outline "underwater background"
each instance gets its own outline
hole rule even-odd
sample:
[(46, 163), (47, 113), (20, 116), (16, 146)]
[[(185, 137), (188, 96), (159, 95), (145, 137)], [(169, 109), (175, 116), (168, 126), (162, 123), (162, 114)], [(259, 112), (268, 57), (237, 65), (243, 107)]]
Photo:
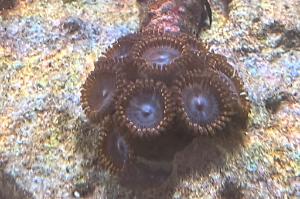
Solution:
[[(116, 39), (139, 30), (139, 5), (133, 0), (28, 0), (10, 1), (0, 0), (0, 39), (0, 198), (72, 198), (76, 197), (91, 198), (269, 198), (300, 198), (300, 192), (300, 66), (300, 2), (296, 0), (232, 0), (227, 10), (224, 1), (210, 0), (213, 15), (211, 28), (201, 32), (198, 38), (210, 45), (210, 51), (226, 56), (229, 63), (234, 65), (244, 82), (251, 104), (251, 110), (248, 127), (243, 132), (244, 136), (242, 146), (228, 152), (227, 145), (235, 145), (235, 140), (217, 140), (202, 147), (196, 142), (175, 157), (173, 170), (168, 185), (159, 187), (156, 191), (143, 191), (126, 189), (105, 171), (93, 169), (93, 131), (81, 107), (80, 100), (80, 89), (89, 73), (94, 69), (94, 62)], [(197, 157), (199, 147), (203, 152), (200, 157), (184, 162), (178, 160), (185, 156)], [(189, 175), (178, 175), (195, 167), (197, 171)]]

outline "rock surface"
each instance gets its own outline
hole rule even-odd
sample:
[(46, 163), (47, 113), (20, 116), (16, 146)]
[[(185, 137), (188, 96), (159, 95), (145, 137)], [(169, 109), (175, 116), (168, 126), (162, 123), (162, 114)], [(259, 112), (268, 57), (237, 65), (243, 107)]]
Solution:
[[(93, 130), (89, 125), (80, 106), (80, 88), (86, 77), (93, 68), (93, 63), (109, 45), (118, 38), (138, 29), (138, 9), (135, 1), (80, 0), (72, 1), (20, 1), (15, 8), (1, 13), (0, 18), (0, 179), (0, 186), (0, 196), (5, 197), (10, 190), (15, 190), (15, 198), (71, 198), (75, 197), (100, 198), (148, 198), (147, 194), (154, 194), (150, 191), (142, 193), (126, 189), (120, 186), (105, 172), (90, 172), (91, 162), (94, 156), (89, 149), (93, 147)], [(213, 147), (200, 140), (175, 158), (173, 173), (167, 185), (159, 190), (157, 194), (164, 192), (174, 198), (300, 198), (300, 133), (300, 2), (296, 0), (267, 0), (259, 1), (233, 0), (229, 5), (229, 13), (225, 15), (219, 0), (212, 0), (213, 19), (212, 28), (201, 33), (200, 38), (209, 44), (211, 51), (225, 55), (243, 78), (252, 103), (252, 108), (249, 124), (244, 136), (243, 146), (220, 159), (226, 148), (220, 141), (225, 137), (213, 141)], [(212, 153), (206, 152), (200, 157), (186, 161), (201, 168), (197, 174), (178, 179), (179, 173), (186, 170), (180, 159), (193, 154), (194, 148), (213, 148)], [(234, 143), (228, 141), (227, 146)], [(201, 165), (201, 161), (209, 162)]]

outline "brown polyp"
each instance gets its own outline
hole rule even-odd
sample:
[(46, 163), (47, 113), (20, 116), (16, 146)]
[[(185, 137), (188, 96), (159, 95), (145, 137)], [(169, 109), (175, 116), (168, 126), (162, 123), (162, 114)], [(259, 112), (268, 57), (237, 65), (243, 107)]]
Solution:
[[(104, 118), (101, 124), (99, 131), (99, 138), (100, 142), (99, 149), (99, 157), (100, 165), (103, 169), (107, 170), (112, 174), (117, 174), (124, 169), (127, 164), (131, 161), (133, 161), (134, 157), (133, 152), (130, 147), (126, 137), (122, 132), (121, 134), (121, 129), (117, 126), (115, 125), (112, 117), (109, 116)], [(120, 141), (117, 139), (121, 139), (123, 142), (122, 144), (126, 147), (128, 147), (125, 152), (127, 154), (120, 154), (125, 151), (119, 151), (117, 150), (122, 150), (118, 148), (120, 144), (114, 142), (116, 142)]]
[[(174, 107), (173, 102), (171, 98), (171, 95), (166, 86), (162, 82), (158, 82), (153, 80), (143, 79), (145, 80), (138, 80), (134, 83), (128, 85), (117, 102), (116, 108), (116, 112), (118, 119), (123, 127), (127, 129), (132, 136), (149, 138), (158, 136), (163, 131), (168, 127), (173, 119), (174, 115)], [(129, 101), (139, 97), (143, 98), (140, 100), (143, 100), (144, 94), (146, 95), (150, 94), (146, 92), (150, 92), (154, 96), (158, 97), (156, 103), (160, 103), (159, 107), (154, 107), (163, 109), (159, 110), (161, 115), (161, 121), (150, 121), (154, 124), (138, 124), (133, 122), (129, 117), (128, 112), (130, 115), (129, 105), (131, 101)]]
[(244, 112), (245, 116), (246, 118), (250, 110), (250, 103), (248, 99), (248, 94), (244, 88), (244, 85), (242, 80), (236, 70), (227, 62), (226, 57), (223, 56), (218, 54), (213, 54), (209, 53), (206, 57), (206, 62), (208, 66), (214, 70), (218, 71), (222, 73), (232, 80), (234, 86), (239, 97), (241, 106), (242, 106), (242, 111)]
[(125, 59), (129, 57), (130, 57), (130, 53), (132, 48), (135, 43), (139, 38), (139, 35), (134, 33), (133, 33), (131, 34), (130, 34), (120, 38), (115, 42), (112, 45), (104, 54), (107, 58), (114, 59)]
[[(184, 62), (187, 55), (185, 49), (185, 44), (179, 39), (175, 37), (168, 34), (164, 34), (163, 36), (149, 36), (152, 34), (147, 34), (147, 36), (144, 40), (137, 42), (133, 49), (132, 55), (135, 63), (138, 67), (140, 72), (149, 76), (150, 78), (165, 77), (172, 75), (180, 70), (184, 70)], [(167, 57), (164, 61), (160, 56), (162, 54), (157, 54), (158, 57), (150, 57), (155, 54), (155, 53), (159, 53), (163, 49), (166, 56), (173, 56), (169, 61)], [(154, 59), (162, 61), (160, 63), (154, 61), (150, 59)]]
[[(95, 63), (95, 70), (90, 73), (86, 81), (82, 87), (81, 92), (81, 101), (84, 112), (91, 121), (96, 122), (102, 119), (107, 115), (112, 112), (114, 108), (113, 105), (114, 99), (116, 95), (117, 91), (117, 72), (113, 69), (117, 62), (110, 60), (101, 59)], [(103, 98), (102, 104), (99, 104), (98, 101), (101, 97), (101, 93), (99, 95), (99, 89), (103, 89), (102, 94), (107, 96), (102, 96)]]
[[(195, 135), (199, 135), (208, 134), (213, 135), (217, 131), (223, 130), (231, 119), (231, 117), (235, 112), (234, 108), (234, 104), (236, 100), (233, 96), (233, 94), (227, 87), (230, 83), (225, 79), (220, 78), (217, 74), (212, 71), (201, 71), (195, 72), (188, 73), (184, 75), (176, 81), (174, 89), (176, 94), (178, 110), (180, 117), (191, 131)], [(210, 95), (213, 95), (214, 100), (209, 103), (219, 103), (212, 106), (217, 106), (218, 111), (217, 112), (213, 119), (208, 119), (211, 121), (201, 123), (195, 122), (198, 118), (192, 118), (192, 115), (188, 115), (188, 114), (184, 100), (184, 96), (183, 90), (189, 88), (194, 89), (196, 88), (200, 90), (204, 93), (206, 92)], [(207, 97), (211, 96), (204, 96)]]

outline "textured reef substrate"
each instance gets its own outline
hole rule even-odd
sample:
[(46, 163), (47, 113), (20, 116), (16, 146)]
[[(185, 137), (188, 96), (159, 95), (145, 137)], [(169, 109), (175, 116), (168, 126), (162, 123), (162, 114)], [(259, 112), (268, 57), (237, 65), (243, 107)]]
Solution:
[[(89, 172), (94, 166), (93, 160), (94, 134), (80, 105), (80, 89), (88, 75), (94, 68), (94, 63), (117, 38), (135, 32), (138, 27), (138, 11), (135, 1), (74, 1), (66, 3), (59, 1), (45, 1), (20, 1), (17, 7), (8, 10), (0, 19), (0, 141), (0, 158), (2, 171), (7, 175), (12, 186), (28, 192), (35, 198), (70, 198), (74, 196), (83, 195), (99, 198), (118, 198), (148, 197), (146, 193), (138, 193), (122, 188), (105, 171)], [(224, 146), (222, 139), (213, 141), (216, 143), (202, 141), (195, 145), (195, 150), (211, 148), (200, 160), (188, 159), (189, 165), (204, 160), (213, 164), (200, 166), (207, 173), (191, 176), (187, 176), (181, 181), (176, 181), (176, 175), (187, 171), (183, 164), (176, 164), (170, 183), (171, 187), (165, 187), (173, 198), (205, 198), (232, 197), (241, 195), (245, 198), (268, 198), (299, 197), (299, 133), (300, 126), (299, 117), (300, 112), (299, 95), (300, 80), (299, 73), (300, 68), (299, 37), (299, 2), (295, 0), (289, 1), (285, 0), (247, 1), (242, 0), (230, 2), (228, 18), (223, 14), (217, 1), (212, 1), (213, 21), (211, 28), (203, 32), (199, 37), (211, 46), (209, 50), (225, 56), (230, 64), (236, 67), (245, 84), (252, 106), (248, 128), (244, 133), (245, 139), (242, 148), (225, 159), (215, 162), (209, 157), (218, 157), (223, 154)], [(178, 162), (194, 150), (192, 146), (181, 155), (174, 158)], [(210, 165), (222, 165), (214, 168)]]

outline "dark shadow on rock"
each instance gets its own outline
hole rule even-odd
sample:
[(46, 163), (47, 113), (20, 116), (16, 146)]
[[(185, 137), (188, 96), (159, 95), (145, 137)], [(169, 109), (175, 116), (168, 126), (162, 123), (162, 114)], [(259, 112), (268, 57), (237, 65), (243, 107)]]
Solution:
[(0, 0), (0, 11), (3, 10), (9, 9), (13, 8), (16, 4), (16, 0)]
[(29, 199), (33, 198), (31, 194), (28, 192), (27, 192), (18, 185), (15, 180), (12, 176), (6, 173), (5, 174), (4, 167), (5, 169), (5, 164), (1, 164), (1, 161), (0, 164), (0, 199)]
[(174, 165), (174, 170), (180, 179), (188, 178), (195, 175), (196, 173), (200, 176), (208, 176), (212, 169), (218, 170), (225, 166), (227, 158), (228, 158), (235, 153), (238, 152), (243, 142), (243, 137), (240, 131), (226, 130), (227, 131), (220, 132), (216, 135), (212, 136), (201, 136), (194, 139), (192, 143), (187, 146), (183, 151), (177, 153), (173, 163)]
[(281, 105), (285, 102), (291, 102), (295, 101), (295, 96), (294, 98), (293, 94), (284, 91), (280, 91), (273, 94), (267, 98), (265, 100), (265, 106), (269, 112), (270, 112), (274, 114), (279, 110)]
[(88, 122), (86, 122), (79, 120), (76, 125), (75, 131), (76, 135), (76, 139), (75, 152), (82, 155), (83, 159), (82, 167), (86, 176), (87, 180), (74, 185), (74, 189), (73, 193), (78, 192), (81, 197), (86, 197), (93, 193), (96, 185), (99, 178), (96, 171), (99, 170), (97, 163), (98, 161), (99, 139), (99, 135), (96, 126), (94, 126)]
[(223, 199), (242, 199), (244, 196), (242, 192), (242, 190), (241, 186), (236, 179), (227, 178), (224, 183), (221, 190), (220, 191), (220, 198)]
[[(183, 139), (182, 135), (186, 133), (184, 129), (179, 130), (178, 138), (170, 138), (160, 139), (161, 143), (153, 148), (150, 143), (156, 140), (152, 140), (141, 144), (151, 151), (148, 154), (144, 147), (140, 146), (141, 142), (135, 145), (136, 149), (142, 148), (146, 151), (139, 151), (138, 156), (131, 162), (116, 176), (112, 176), (105, 185), (105, 190), (108, 198), (112, 194), (114, 198), (141, 198), (145, 199), (152, 198), (160, 198), (167, 199), (172, 197), (178, 185), (183, 179), (187, 179), (196, 174), (202, 176), (208, 176), (213, 169), (219, 170), (226, 165), (226, 159), (238, 152), (243, 143), (243, 136), (238, 124), (233, 124), (234, 129), (228, 129), (217, 133), (213, 136), (200, 136), (193, 139)], [(75, 189), (83, 196), (93, 194), (94, 188), (100, 185), (99, 182), (105, 178), (101, 173), (103, 173), (99, 164), (99, 160), (97, 156), (99, 148), (99, 135), (97, 131), (99, 127), (83, 122), (78, 122), (77, 143), (76, 147), (77, 151), (83, 155), (84, 163), (83, 167), (88, 176), (86, 183), (75, 185)], [(175, 140), (184, 142), (184, 144), (175, 145)], [(157, 153), (163, 155), (158, 158), (154, 155)]]
[[(156, 198), (171, 199), (178, 185), (182, 180), (197, 176), (208, 176), (212, 170), (219, 170), (226, 165), (227, 158), (229, 158), (239, 151), (243, 144), (243, 137), (242, 132), (239, 128), (235, 128), (220, 132), (213, 136), (201, 136), (196, 138), (180, 150), (175, 153), (171, 162), (168, 158), (167, 162), (162, 160), (154, 161), (154, 165), (146, 161), (141, 165), (136, 164), (129, 167), (129, 168), (121, 177), (120, 184), (135, 193), (130, 197), (142, 198), (146, 199), (151, 198)], [(170, 146), (170, 144), (166, 144), (166, 146)], [(237, 127), (239, 125), (233, 125)]]
[(134, 150), (136, 155), (152, 161), (160, 161), (171, 162), (174, 158), (174, 154), (175, 156), (176, 152), (181, 151), (191, 142), (193, 138), (190, 136), (182, 132), (186, 131), (181, 127), (176, 127), (175, 130), (171, 130), (167, 133), (155, 138), (150, 139), (136, 139), (134, 140), (130, 143)]
[[(162, 156), (167, 159), (167, 161), (160, 159), (151, 158), (153, 153), (149, 153), (146, 159), (141, 157), (137, 157), (127, 165), (119, 175), (113, 176), (109, 179), (105, 188), (108, 196), (113, 195), (117, 198), (123, 198), (122, 192), (130, 192), (132, 198), (136, 196), (140, 197), (146, 193), (151, 196), (155, 195), (158, 197), (164, 195), (170, 195), (172, 191), (165, 192), (166, 189), (171, 190), (176, 186), (170, 186), (171, 179), (170, 176), (172, 172), (172, 160), (174, 155), (169, 148), (168, 150), (163, 151)], [(86, 173), (86, 182), (74, 185), (74, 191), (78, 192), (82, 198), (93, 193), (95, 187), (99, 185), (99, 183), (104, 176), (102, 175), (103, 171), (101, 167), (99, 157), (100, 143), (99, 136), (99, 126), (86, 122), (78, 121), (76, 128), (76, 152), (83, 156), (83, 165), (84, 173)], [(153, 148), (152, 147), (154, 153), (167, 147), (166, 139), (162, 139), (160, 142), (166, 147)], [(121, 185), (121, 189), (120, 194), (117, 194), (115, 189), (117, 189), (118, 185)], [(149, 148), (153, 140), (149, 142), (142, 142)], [(157, 187), (163, 191), (159, 192), (156, 188)], [(140, 146), (136, 145), (137, 149)], [(160, 195), (156, 194), (160, 192)]]
[(155, 187), (164, 183), (165, 181), (170, 175), (172, 171), (172, 165), (170, 162), (158, 161), (139, 160), (131, 164), (128, 164), (123, 172), (120, 174), (119, 179), (120, 183), (122, 186), (137, 190), (147, 189), (149, 187)]
[(89, 164), (85, 166), (91, 166), (90, 164), (91, 164), (96, 161), (97, 161), (97, 151), (99, 147), (99, 133), (97, 127), (87, 122), (82, 121), (78, 121), (77, 125), (76, 126), (76, 144), (75, 148), (77, 152), (83, 155), (84, 160), (87, 160), (86, 164)]

